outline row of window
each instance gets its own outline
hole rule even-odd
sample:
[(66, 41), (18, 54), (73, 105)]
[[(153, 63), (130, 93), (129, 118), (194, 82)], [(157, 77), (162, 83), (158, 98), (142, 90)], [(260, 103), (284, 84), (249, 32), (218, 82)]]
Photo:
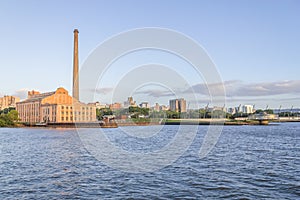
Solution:
[[(75, 121), (80, 120), (84, 121), (88, 121), (92, 119), (92, 118), (87, 117), (86, 120), (84, 117), (80, 118), (81, 117), (77, 118), (75, 116)], [(72, 116), (69, 118), (70, 117), (61, 117), (61, 121), (69, 121), (69, 120), (70, 119), (70, 121), (74, 121), (73, 120), (73, 117)]]
[[(61, 106), (61, 109), (73, 109), (73, 108), (71, 105), (70, 107), (68, 106), (64, 107), (66, 106)], [(92, 110), (92, 107), (82, 107), (82, 110), (86, 110), (84, 109), (88, 110), (88, 109)]]

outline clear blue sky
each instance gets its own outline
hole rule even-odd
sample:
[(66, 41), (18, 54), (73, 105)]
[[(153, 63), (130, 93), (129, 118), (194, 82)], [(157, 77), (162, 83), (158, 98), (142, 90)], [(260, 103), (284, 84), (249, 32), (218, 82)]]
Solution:
[[(281, 104), (288, 108), (290, 104), (300, 108), (300, 85), (299, 81), (300, 67), (300, 1), (253, 0), (245, 1), (145, 1), (75, 1), (25, 1), (1, 0), (0, 5), (0, 22), (1, 26), (0, 49), (0, 95), (9, 94), (21, 94), (22, 90), (35, 89), (45, 92), (54, 90), (61, 85), (71, 92), (72, 68), (73, 28), (79, 28), (80, 64), (84, 61), (95, 47), (106, 39), (120, 32), (135, 28), (148, 27), (160, 27), (172, 29), (186, 34), (203, 46), (214, 61), (224, 81), (235, 81), (239, 88), (231, 94), (229, 100), (233, 104), (254, 103), (264, 107), (267, 101), (275, 108)], [(256, 93), (252, 90), (249, 91), (249, 98), (244, 94), (240, 93), (244, 98), (240, 97), (237, 91), (243, 91), (243, 88), (256, 88), (260, 86), (272, 90), (267, 93)]]

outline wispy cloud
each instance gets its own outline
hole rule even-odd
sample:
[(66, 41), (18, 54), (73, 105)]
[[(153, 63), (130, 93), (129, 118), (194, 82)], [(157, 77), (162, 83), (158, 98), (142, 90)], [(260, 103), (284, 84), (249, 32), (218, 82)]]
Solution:
[(98, 94), (102, 94), (105, 95), (113, 91), (113, 88), (109, 87), (105, 87), (103, 88), (92, 89), (89, 91), (94, 92)]
[(169, 91), (154, 89), (153, 90), (149, 89), (148, 90), (144, 90), (142, 91), (136, 92), (136, 94), (140, 94), (149, 96), (157, 98), (160, 97), (169, 97), (174, 96), (174, 93), (173, 93)]
[[(143, 95), (156, 98), (163, 97), (186, 96), (195, 94), (203, 97), (203, 102), (207, 102), (210, 98), (210, 96), (223, 96), (225, 91), (225, 96), (233, 101), (243, 100), (247, 99), (261, 101), (261, 99), (270, 99), (271, 96), (277, 95), (288, 95), (292, 98), (297, 98), (297, 95), (300, 95), (300, 80), (275, 81), (273, 82), (251, 83), (246, 83), (240, 80), (232, 80), (228, 81), (225, 81), (221, 83), (215, 83), (207, 85), (208, 84), (202, 83), (196, 84), (189, 87), (185, 86), (182, 88), (173, 88), (173, 91), (161, 89), (153, 88), (146, 89), (136, 92), (135, 94)], [(115, 89), (110, 87), (109, 87), (105, 87), (91, 90), (89, 91), (99, 94), (107, 95)], [(27, 90), (19, 90), (18, 93), (26, 96)]]
[[(205, 95), (209, 95), (211, 94), (217, 96), (223, 94), (223, 87), (225, 90), (227, 97), (248, 97), (255, 96), (253, 97), (264, 96), (278, 95), (289, 94), (300, 94), (300, 80), (278, 81), (273, 82), (253, 83), (245, 83), (241, 81), (237, 80), (233, 80), (231, 81), (226, 81), (222, 83), (216, 83), (208, 85), (204, 84), (205, 83), (197, 84), (192, 86), (188, 89), (183, 92), (188, 93), (193, 93)], [(209, 92), (208, 87), (210, 90)]]
[(262, 83), (248, 84), (243, 84), (238, 87), (234, 92), (233, 90), (232, 96), (268, 96), (272, 95), (293, 94), (300, 94), (300, 80), (291, 80), (287, 81), (267, 82)]
[(184, 91), (183, 93), (194, 93), (209, 96), (209, 95), (218, 96), (225, 96), (224, 91), (225, 89), (225, 93), (232, 91), (233, 91), (236, 86), (241, 84), (241, 81), (237, 80), (230, 80), (232, 81), (227, 81), (220, 83), (216, 83), (208, 84), (202, 83), (196, 84), (192, 86), (185, 90)]
[(21, 99), (26, 99), (27, 97), (28, 91), (30, 91), (30, 89), (25, 88), (21, 88), (23, 89), (20, 89), (14, 92), (13, 96), (21, 97), (19, 98)]

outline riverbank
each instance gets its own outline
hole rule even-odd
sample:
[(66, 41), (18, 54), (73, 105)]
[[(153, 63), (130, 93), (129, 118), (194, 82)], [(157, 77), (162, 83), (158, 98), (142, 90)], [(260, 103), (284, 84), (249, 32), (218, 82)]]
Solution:
[(100, 122), (82, 123), (51, 123), (45, 124), (39, 123), (35, 124), (23, 123), (16, 123), (13, 125), (3, 127), (7, 128), (11, 128), (34, 127), (57, 128), (116, 128), (120, 126), (142, 126), (165, 125), (221, 125), (230, 126), (253, 125), (267, 125), (272, 122), (277, 123), (300, 122), (300, 119), (279, 119), (268, 121), (262, 122), (258, 120), (244, 120), (222, 119), (166, 119), (162, 120), (136, 121), (125, 120), (127, 121), (116, 120), (115, 123), (104, 124), (103, 122), (99, 121)]
[[(238, 125), (236, 126), (243, 125), (262, 125), (262, 123), (260, 121), (256, 120), (242, 120), (224, 119), (168, 119), (164, 121), (163, 124), (168, 125)], [(263, 125), (267, 125), (267, 123), (266, 123)]]

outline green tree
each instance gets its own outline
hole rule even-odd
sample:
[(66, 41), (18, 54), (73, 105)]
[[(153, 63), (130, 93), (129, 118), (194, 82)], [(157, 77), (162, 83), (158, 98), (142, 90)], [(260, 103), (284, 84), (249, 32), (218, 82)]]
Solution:
[(114, 113), (108, 108), (104, 108), (98, 109), (97, 107), (96, 111), (96, 115), (98, 120), (102, 120), (104, 115), (111, 115)]
[(2, 110), (0, 110), (0, 114), (7, 114), (11, 111), (16, 109), (13, 107), (8, 107), (10, 108), (6, 108)]
[(255, 114), (263, 113), (264, 111), (261, 109), (259, 109), (255, 111)]
[(180, 117), (180, 113), (179, 112), (171, 111), (170, 110), (166, 112), (167, 116), (167, 118), (175, 119), (179, 119)]
[(137, 116), (141, 114), (147, 116), (149, 116), (149, 108), (144, 108), (134, 107), (130, 106), (129, 108), (129, 112), (131, 115), (132, 117), (133, 115)]
[(274, 111), (272, 109), (268, 109), (263, 111), (266, 112), (268, 114), (274, 114)]
[(18, 112), (16, 110), (12, 109), (6, 114), (4, 114), (4, 111), (0, 116), (0, 127), (14, 126), (16, 124), (14, 123), (18, 121)]
[(18, 116), (18, 112), (15, 110), (11, 110), (7, 115), (10, 120), (14, 122), (18, 121), (19, 120)]

